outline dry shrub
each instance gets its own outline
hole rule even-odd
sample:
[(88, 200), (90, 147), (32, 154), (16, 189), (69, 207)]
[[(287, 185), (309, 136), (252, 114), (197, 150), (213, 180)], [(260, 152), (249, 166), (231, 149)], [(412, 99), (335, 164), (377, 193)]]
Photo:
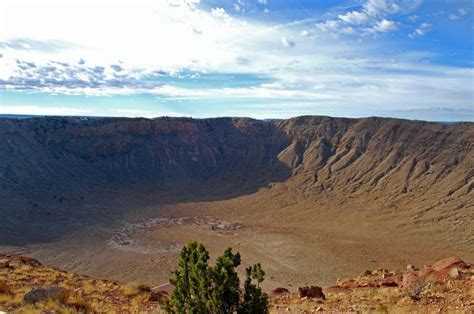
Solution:
[(75, 296), (71, 298), (68, 303), (68, 306), (72, 307), (79, 312), (83, 312), (87, 313), (94, 312), (91, 306), (83, 296)]
[(1, 280), (0, 281), (0, 294), (12, 294), (12, 290), (10, 286), (5, 281)]
[(138, 291), (145, 293), (146, 292), (151, 292), (151, 287), (149, 285), (143, 284), (139, 284), (137, 287)]

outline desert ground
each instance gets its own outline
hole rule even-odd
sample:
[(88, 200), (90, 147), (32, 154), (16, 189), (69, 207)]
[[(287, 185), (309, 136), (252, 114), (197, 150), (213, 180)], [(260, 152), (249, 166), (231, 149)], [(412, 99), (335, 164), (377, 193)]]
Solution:
[(417, 223), (419, 213), (361, 203), (334, 204), (331, 199), (322, 199), (316, 202), (297, 198), (291, 199), (275, 186), (246, 195), (226, 197), (213, 196), (199, 201), (200, 190), (195, 192), (195, 200), (187, 190), (189, 201), (173, 202), (179, 191), (141, 193), (136, 191), (133, 198), (127, 193), (110, 193), (110, 204), (95, 202), (93, 198), (75, 206), (74, 210), (79, 213), (94, 208), (95, 215), (86, 218), (84, 222), (76, 221), (58, 238), (20, 246), (1, 246), (0, 251), (8, 253), (19, 253), (37, 258), (44, 262), (73, 272), (122, 281), (157, 285), (168, 280), (170, 271), (175, 268), (180, 248), (193, 239), (204, 243), (211, 253), (211, 258), (220, 254), (229, 246), (243, 255), (243, 266), (261, 261), (268, 276), (263, 287), (269, 289), (276, 286), (295, 287), (307, 284), (329, 285), (340, 278), (353, 277), (375, 267), (394, 269), (404, 268), (408, 264), (423, 265), (446, 256), (457, 255), (466, 260), (474, 260), (474, 253), (472, 207), (466, 211), (465, 220), (459, 222), (458, 233), (452, 235), (452, 230), (441, 231), (434, 222), (430, 225)]

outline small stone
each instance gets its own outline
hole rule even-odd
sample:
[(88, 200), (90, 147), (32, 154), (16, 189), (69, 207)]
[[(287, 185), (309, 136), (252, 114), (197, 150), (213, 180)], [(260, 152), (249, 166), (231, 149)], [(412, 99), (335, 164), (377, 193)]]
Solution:
[(408, 264), (406, 268), (407, 271), (416, 271), (417, 269), (414, 265), (410, 264)]
[(57, 286), (50, 286), (48, 287), (40, 287), (32, 288), (29, 292), (25, 294), (23, 300), (27, 303), (34, 304), (38, 302), (50, 299), (53, 299), (61, 301), (65, 301), (68, 297), (68, 292), (64, 288)]
[(460, 271), (456, 268), (451, 268), (448, 273), (449, 277), (453, 279), (458, 279), (460, 275), (459, 272)]

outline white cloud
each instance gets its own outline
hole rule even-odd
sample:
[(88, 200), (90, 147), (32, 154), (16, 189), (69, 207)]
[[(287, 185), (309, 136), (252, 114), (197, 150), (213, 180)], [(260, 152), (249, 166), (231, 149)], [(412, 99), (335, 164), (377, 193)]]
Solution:
[(326, 32), (337, 32), (339, 29), (341, 25), (341, 22), (337, 20), (328, 20), (326, 21), (321, 23), (317, 23), (316, 26), (319, 29)]
[[(367, 0), (359, 11), (349, 11), (334, 18), (316, 24), (316, 28), (324, 32), (330, 33), (335, 38), (338, 34), (349, 35), (356, 35), (365, 36), (370, 35), (377, 36), (378, 34), (391, 32), (398, 29), (399, 23), (390, 20), (388, 17), (395, 14), (411, 12), (421, 4), (423, 0)], [(415, 20), (417, 16), (412, 16), (408, 19)]]
[(230, 19), (230, 17), (225, 10), (226, 9), (220, 8), (212, 8), (211, 11), (211, 15), (217, 18), (224, 19)]
[(352, 11), (353, 12), (349, 12), (343, 15), (339, 15), (338, 17), (343, 21), (350, 24), (363, 24), (367, 22), (369, 18), (368, 17), (364, 12)]
[(464, 16), (468, 14), (470, 10), (465, 8), (459, 8), (458, 11), (460, 16)]
[(364, 5), (364, 11), (368, 14), (375, 17), (384, 16), (387, 14), (393, 14), (399, 12), (402, 8), (395, 1), (389, 0), (368, 0)]
[(258, 3), (265, 5), (269, 4), (268, 3), (268, 0), (258, 0)]
[(454, 14), (449, 14), (449, 16), (448, 16), (450, 20), (454, 20), (453, 21), (461, 19), (459, 18), (461, 17)]
[(284, 46), (289, 47), (293, 47), (295, 46), (295, 42), (286, 38), (287, 37), (282, 37), (281, 40), (281, 42)]
[(394, 31), (398, 29), (398, 25), (397, 22), (392, 21), (385, 19), (383, 19), (375, 24), (372, 28), (373, 31), (378, 32), (385, 32), (383, 33)]
[(413, 38), (418, 36), (422, 36), (429, 32), (431, 29), (431, 24), (427, 23), (423, 23), (419, 25), (419, 27), (414, 30), (415, 31), (408, 36), (411, 38)]
[(465, 16), (469, 14), (470, 10), (471, 9), (463, 8), (459, 8), (457, 14), (452, 14), (454, 13), (449, 14), (448, 17), (449, 19), (454, 21), (459, 20)]
[[(200, 9), (198, 1), (173, 1), (171, 6), (167, 1), (145, 0), (62, 0), (48, 6), (42, 1), (12, 0), (0, 0), (0, 21), (7, 26), (0, 34), (0, 42), (9, 43), (8, 47), (0, 45), (0, 84), (9, 89), (87, 95), (117, 95), (143, 93), (162, 101), (173, 103), (186, 99), (209, 100), (224, 99), (222, 112), (229, 112), (225, 107), (236, 99), (268, 108), (274, 103), (275, 116), (279, 112), (299, 112), (316, 113), (322, 106), (338, 108), (348, 104), (358, 108), (416, 108), (424, 105), (461, 107), (472, 102), (472, 69), (434, 66), (420, 62), (426, 57), (411, 57), (386, 54), (380, 56), (381, 46), (376, 40), (336, 41), (322, 35), (322, 31), (341, 36), (380, 36), (399, 27), (391, 15), (407, 11), (406, 0), (401, 2), (385, 1), (368, 1), (360, 10), (334, 16), (317, 24), (313, 18), (276, 25), (268, 22), (243, 19), (242, 15), (231, 15), (222, 8)], [(208, 86), (203, 78), (207, 73), (256, 74), (266, 77), (265, 83), (244, 79), (230, 82), (250, 85), (241, 87), (228, 87), (226, 80), (218, 80), (217, 87)], [(109, 112), (81, 108), (77, 113), (63, 108), (46, 107), (47, 113), (113, 115)], [(115, 115), (172, 115), (173, 110), (144, 112), (126, 108)], [(25, 107), (23, 113), (40, 113), (39, 109)], [(420, 24), (418, 28), (426, 33), (430, 28)], [(14, 106), (6, 107), (0, 109), (12, 112)], [(266, 114), (263, 108), (253, 116)], [(297, 37), (298, 49), (287, 49), (295, 45)], [(189, 84), (192, 88), (178, 87)], [(315, 36), (318, 40), (307, 40)]]

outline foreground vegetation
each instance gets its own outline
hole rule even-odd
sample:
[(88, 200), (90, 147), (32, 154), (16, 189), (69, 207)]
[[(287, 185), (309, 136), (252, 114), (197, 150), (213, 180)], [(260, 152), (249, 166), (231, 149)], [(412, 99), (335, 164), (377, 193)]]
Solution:
[[(170, 281), (175, 287), (171, 297), (165, 301), (164, 308), (169, 313), (261, 313), (268, 313), (268, 302), (267, 297), (258, 286), (264, 279), (265, 274), (259, 263), (246, 269), (246, 279), (242, 293), (240, 289), (240, 281), (236, 269), (241, 263), (240, 253), (234, 254), (231, 248), (226, 249), (223, 255), (217, 258), (215, 265), (212, 267), (208, 265), (209, 259), (209, 253), (202, 244), (192, 242), (182, 249), (179, 264), (179, 269), (173, 272), (173, 277)], [(255, 285), (252, 280), (257, 281)]]
[(297, 292), (280, 287), (273, 289), (268, 296), (258, 286), (266, 275), (259, 264), (247, 268), (242, 287), (236, 270), (240, 263), (240, 255), (228, 249), (217, 259), (213, 266), (209, 265), (209, 254), (203, 246), (193, 242), (182, 250), (178, 267), (172, 274), (171, 282), (176, 288), (169, 294), (159, 289), (141, 285), (136, 286), (65, 272), (53, 267), (47, 266), (34, 259), (18, 255), (0, 256), (0, 311), (11, 313), (160, 313), (166, 312), (177, 313), (277, 313), (285, 312), (298, 313), (310, 313), (316, 311), (352, 311), (374, 313), (392, 312), (397, 313), (430, 313), (434, 312), (453, 313), (474, 313), (474, 268), (455, 257), (444, 259), (428, 267), (417, 268), (411, 265), (405, 270), (394, 271), (383, 269), (368, 271), (356, 278), (340, 280), (333, 286), (323, 288), (315, 286), (299, 288)]

